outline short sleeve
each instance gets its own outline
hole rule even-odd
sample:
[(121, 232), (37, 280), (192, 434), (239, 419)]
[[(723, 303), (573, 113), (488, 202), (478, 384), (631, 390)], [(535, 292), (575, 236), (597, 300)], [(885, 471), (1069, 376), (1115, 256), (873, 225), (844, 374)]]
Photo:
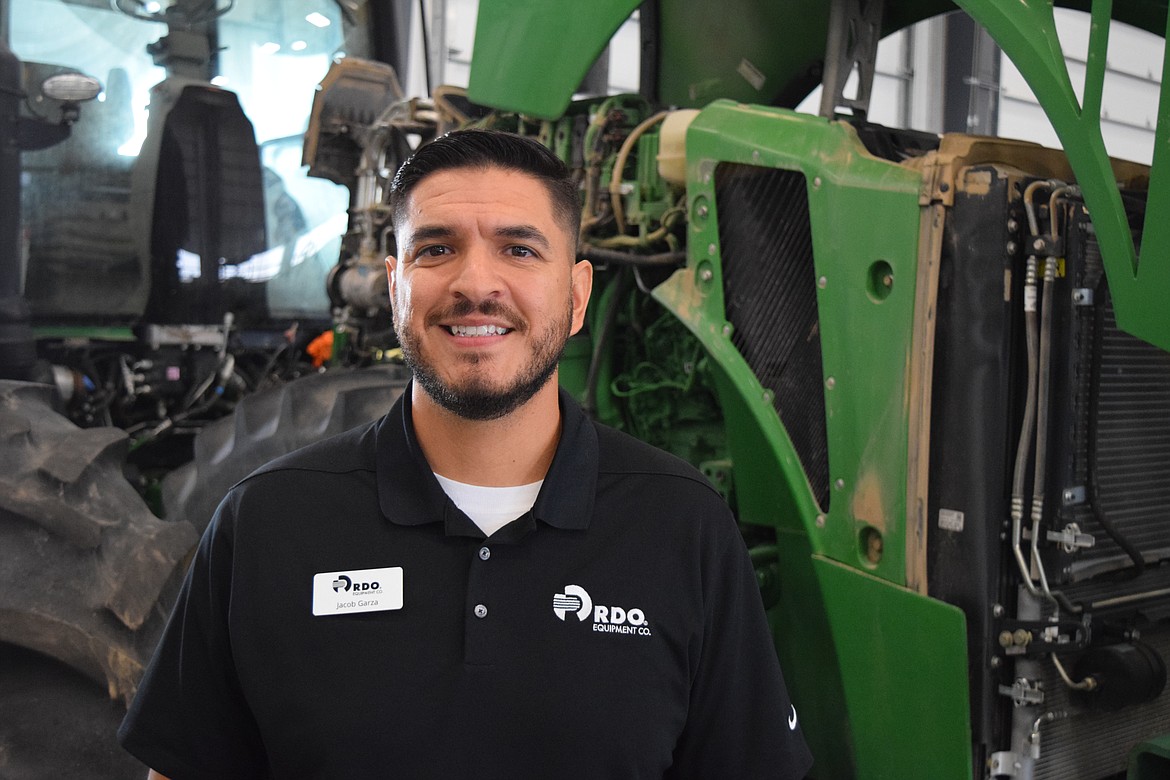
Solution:
[(687, 721), (676, 749), (670, 778), (707, 778), (713, 777), (803, 779), (813, 764), (784, 681), (748, 552), (728, 510), (723, 507), (704, 522), (700, 557), (705, 619), (701, 651), (692, 685)]
[(191, 778), (263, 777), (266, 764), (256, 725), (244, 699), (235, 671), (228, 628), (228, 613), (232, 594), (234, 513), (233, 495), (223, 501), (201, 540), (159, 644), (117, 735), (123, 747), (150, 767), (176, 780)]

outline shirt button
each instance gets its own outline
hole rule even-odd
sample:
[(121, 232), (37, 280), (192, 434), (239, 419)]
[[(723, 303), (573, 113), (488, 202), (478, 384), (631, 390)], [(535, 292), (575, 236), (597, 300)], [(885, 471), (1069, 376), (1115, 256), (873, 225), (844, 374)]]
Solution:
[(489, 559), (491, 554), (490, 549), (486, 546), (484, 546), (479, 549), (479, 555), (480, 559), (485, 561)]
[(477, 618), (482, 618), (486, 617), (487, 613), (487, 609), (485, 605), (481, 604), (477, 604), (474, 608), (474, 613)]

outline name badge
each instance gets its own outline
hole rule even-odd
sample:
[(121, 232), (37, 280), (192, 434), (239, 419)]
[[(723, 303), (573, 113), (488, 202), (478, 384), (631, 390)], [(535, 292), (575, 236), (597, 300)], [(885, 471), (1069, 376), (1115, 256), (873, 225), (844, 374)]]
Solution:
[(312, 615), (329, 615), (402, 609), (403, 603), (403, 567), (388, 567), (371, 569), (318, 573), (313, 578)]

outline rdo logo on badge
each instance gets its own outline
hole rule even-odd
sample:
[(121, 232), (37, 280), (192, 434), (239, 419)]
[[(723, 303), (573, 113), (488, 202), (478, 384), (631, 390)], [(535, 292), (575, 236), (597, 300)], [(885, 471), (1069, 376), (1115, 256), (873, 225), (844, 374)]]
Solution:
[(312, 615), (329, 615), (402, 609), (403, 603), (403, 571), (401, 567), (384, 568), (318, 573), (313, 577)]

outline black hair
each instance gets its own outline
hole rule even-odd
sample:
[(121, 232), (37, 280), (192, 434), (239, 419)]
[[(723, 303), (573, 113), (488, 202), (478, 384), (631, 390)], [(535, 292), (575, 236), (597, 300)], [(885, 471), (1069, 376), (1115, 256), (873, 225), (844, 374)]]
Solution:
[(535, 139), (506, 132), (480, 129), (464, 129), (450, 132), (422, 146), (400, 166), (390, 186), (389, 203), (395, 227), (404, 220), (406, 205), (415, 186), (426, 177), (439, 171), (463, 168), (485, 169), (493, 167), (528, 174), (541, 182), (548, 192), (555, 218), (569, 231), (572, 245), (576, 245), (582, 207), (577, 185), (562, 161)]

